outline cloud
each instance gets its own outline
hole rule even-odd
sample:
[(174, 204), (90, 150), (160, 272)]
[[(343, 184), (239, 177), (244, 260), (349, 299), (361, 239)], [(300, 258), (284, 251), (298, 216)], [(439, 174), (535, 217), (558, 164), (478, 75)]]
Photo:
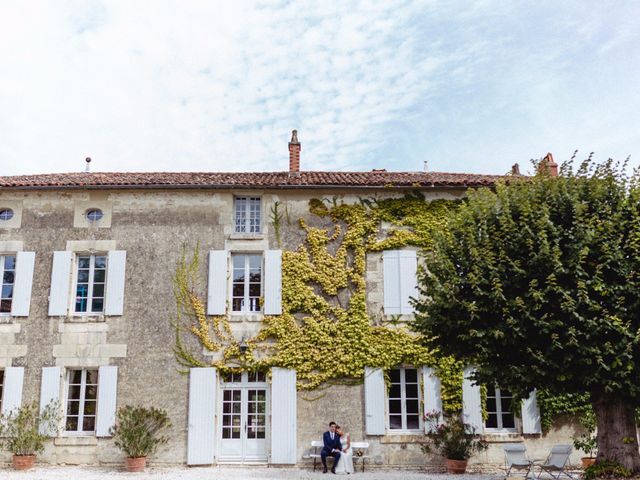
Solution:
[(566, 3), (560, 8), (550, 4), (508, 3), (488, 1), (475, 3), (426, 1), (360, 2), (266, 1), (255, 2), (95, 1), (87, 2), (3, 2), (0, 8), (0, 175), (82, 170), (84, 156), (92, 155), (94, 171), (167, 170), (222, 171), (283, 170), (288, 166), (287, 142), (292, 128), (300, 130), (303, 169), (339, 170), (381, 168), (416, 171), (428, 159), (431, 169), (502, 173), (513, 163), (551, 151), (565, 159), (575, 147), (615, 156), (635, 153), (640, 158), (640, 135), (637, 131), (640, 101), (636, 81), (640, 68), (636, 56), (623, 53), (637, 50), (639, 36), (633, 24), (639, 9), (631, 4), (615, 11), (599, 4)]

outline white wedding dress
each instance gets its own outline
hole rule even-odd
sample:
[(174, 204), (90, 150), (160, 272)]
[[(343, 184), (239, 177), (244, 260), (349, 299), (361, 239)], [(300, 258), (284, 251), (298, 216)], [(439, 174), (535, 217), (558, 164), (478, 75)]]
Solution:
[(349, 442), (347, 438), (349, 434), (344, 434), (340, 439), (342, 450), (338, 463), (335, 470), (337, 474), (349, 474), (354, 473), (353, 458), (353, 449), (349, 448), (346, 452), (344, 450)]

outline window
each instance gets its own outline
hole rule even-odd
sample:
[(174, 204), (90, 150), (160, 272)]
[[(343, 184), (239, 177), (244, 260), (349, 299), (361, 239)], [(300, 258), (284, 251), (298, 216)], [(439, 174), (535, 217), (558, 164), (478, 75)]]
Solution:
[(5, 208), (6, 209), (0, 209), (0, 221), (8, 221), (12, 219), (14, 215), (13, 209), (9, 209)]
[(232, 256), (233, 273), (232, 296), (232, 312), (260, 312), (260, 298), (262, 294), (262, 255), (252, 255), (238, 254)]
[(0, 258), (0, 277), (1, 281), (0, 302), (0, 313), (11, 313), (15, 277), (16, 255), (2, 255)]
[(2, 404), (4, 388), (4, 370), (0, 370), (0, 413), (2, 410)]
[(417, 369), (413, 368), (401, 368), (390, 370), (390, 379), (391, 383), (389, 393), (388, 405), (389, 419), (389, 426), (390, 430), (420, 430), (420, 404), (418, 374)]
[(68, 371), (68, 379), (67, 377), (68, 389), (65, 425), (66, 432), (81, 433), (95, 433), (96, 411), (98, 380), (98, 370), (78, 369), (73, 369)]
[(488, 429), (509, 430), (515, 430), (515, 423), (512, 405), (513, 399), (511, 393), (506, 390), (502, 390), (494, 385), (489, 385), (487, 388), (487, 394), (486, 403), (488, 416), (484, 426)]
[(77, 260), (76, 291), (75, 306), (75, 313), (102, 313), (104, 309), (105, 277), (106, 277), (107, 259), (107, 255), (78, 255)]
[(104, 215), (102, 210), (98, 209), (90, 209), (85, 213), (86, 217), (89, 222), (93, 223), (97, 222), (102, 219)]
[(261, 233), (261, 199), (258, 197), (235, 197), (235, 233)]

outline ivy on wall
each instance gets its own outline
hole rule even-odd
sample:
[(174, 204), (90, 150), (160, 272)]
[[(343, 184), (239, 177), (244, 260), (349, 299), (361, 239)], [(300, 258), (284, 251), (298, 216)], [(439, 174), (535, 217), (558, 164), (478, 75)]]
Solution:
[[(345, 204), (339, 198), (310, 200), (309, 208), (315, 220), (300, 219), (297, 226), (304, 234), (304, 242), (293, 250), (284, 250), (282, 260), (282, 315), (265, 316), (262, 329), (256, 337), (246, 340), (248, 350), (241, 354), (239, 343), (233, 336), (227, 316), (207, 316), (203, 300), (198, 249), (189, 259), (185, 251), (175, 271), (174, 284), (177, 312), (174, 323), (176, 338), (174, 349), (176, 359), (183, 368), (213, 366), (223, 372), (266, 369), (275, 366), (296, 369), (300, 390), (316, 390), (328, 383), (357, 383), (362, 381), (365, 367), (389, 369), (405, 364), (433, 366), (441, 382), (441, 397), (445, 413), (454, 414), (462, 410), (463, 364), (452, 357), (443, 357), (425, 347), (422, 338), (409, 331), (395, 318), (384, 318), (367, 309), (365, 279), (367, 254), (410, 246), (427, 250), (431, 247), (434, 232), (446, 230), (447, 215), (459, 202), (444, 199), (427, 202), (421, 194), (410, 194), (405, 197), (379, 200), (363, 199), (357, 204)], [(553, 396), (540, 389), (538, 395), (543, 429), (548, 431), (554, 418), (560, 415), (588, 416), (591, 409), (587, 396)], [(283, 244), (283, 228), (292, 226), (285, 209), (287, 222), (283, 222), (283, 207), (279, 204), (271, 211), (279, 246)], [(221, 359), (213, 361), (202, 351), (222, 353)], [(486, 388), (482, 388), (483, 414), (486, 418)]]
[[(362, 381), (365, 367), (389, 369), (403, 364), (435, 366), (442, 383), (442, 397), (446, 412), (461, 410), (462, 365), (451, 358), (439, 358), (436, 352), (424, 348), (422, 340), (399, 322), (385, 322), (367, 309), (365, 276), (367, 254), (411, 245), (429, 249), (434, 232), (445, 228), (448, 211), (456, 207), (457, 201), (438, 200), (427, 202), (421, 194), (410, 194), (405, 197), (379, 200), (363, 199), (357, 204), (347, 204), (338, 199), (314, 199), (309, 202), (310, 211), (322, 226), (311, 226), (302, 218), (297, 225), (304, 233), (305, 241), (294, 250), (284, 250), (282, 260), (282, 315), (265, 316), (262, 329), (256, 337), (246, 341), (248, 350), (242, 355), (238, 343), (232, 335), (228, 317), (210, 317), (206, 316), (200, 282), (198, 250), (190, 259), (184, 254), (175, 272), (174, 287), (178, 313), (174, 323), (176, 332), (175, 355), (181, 367), (214, 366), (223, 371), (266, 368), (276, 366), (296, 369), (299, 390), (313, 390), (328, 382)], [(210, 361), (203, 351), (222, 352), (222, 359)], [(278, 218), (278, 240), (280, 244), (282, 224), (277, 210), (273, 215)]]

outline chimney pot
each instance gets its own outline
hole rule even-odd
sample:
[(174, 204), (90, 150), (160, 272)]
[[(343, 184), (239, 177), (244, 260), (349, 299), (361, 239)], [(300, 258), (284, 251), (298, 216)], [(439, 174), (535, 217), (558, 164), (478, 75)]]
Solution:
[(291, 140), (288, 145), (289, 149), (289, 172), (300, 172), (300, 157), (301, 145), (297, 137), (297, 130), (292, 130), (292, 135)]
[(541, 161), (539, 166), (539, 170), (542, 170), (548, 172), (550, 176), (554, 177), (558, 177), (558, 164), (554, 161), (552, 153), (548, 153)]
[(90, 171), (90, 169), (91, 157), (86, 157), (85, 160), (86, 163), (85, 172), (89, 173)]
[(511, 171), (512, 175), (521, 175), (520, 168), (518, 163), (515, 163), (512, 167)]

